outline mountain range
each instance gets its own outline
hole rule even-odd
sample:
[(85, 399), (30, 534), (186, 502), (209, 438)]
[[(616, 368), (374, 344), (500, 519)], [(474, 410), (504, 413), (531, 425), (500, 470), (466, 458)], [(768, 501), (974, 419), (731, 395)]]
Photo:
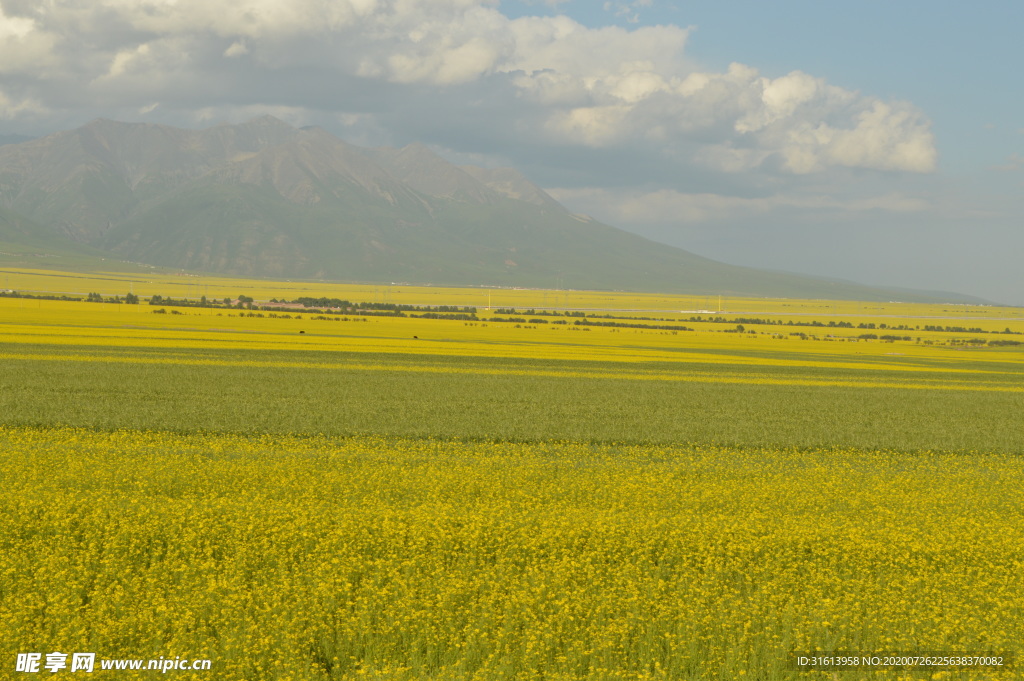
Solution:
[(616, 290), (791, 297), (967, 301), (967, 296), (881, 289), (852, 283), (727, 265), (574, 214), (515, 170), (453, 165), (420, 143), (399, 149), (355, 147), (320, 128), (296, 128), (268, 115), (239, 125), (221, 125), (197, 131), (150, 124), (97, 120), (76, 129), (0, 146), (0, 243), (5, 253), (46, 250), (85, 257), (106, 257), (167, 267), (249, 277)]

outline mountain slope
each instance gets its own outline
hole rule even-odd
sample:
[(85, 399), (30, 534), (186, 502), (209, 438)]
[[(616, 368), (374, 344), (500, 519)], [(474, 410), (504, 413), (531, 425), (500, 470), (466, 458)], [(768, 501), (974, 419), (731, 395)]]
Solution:
[(549, 208), (557, 208), (561, 207), (559, 203), (540, 188), (533, 184), (517, 171), (511, 168), (488, 169), (472, 166), (460, 166), (460, 169), (489, 188), (509, 198)]
[(238, 126), (220, 126), (202, 131), (188, 131), (164, 126), (97, 120), (77, 129), (18, 144), (0, 147), (0, 204), (49, 226), (78, 241), (89, 242), (177, 187), (224, 165), (241, 160), (271, 145), (282, 143), (299, 132), (270, 116)]
[(110, 254), (84, 244), (77, 243), (48, 228), (5, 208), (0, 207), (0, 265), (40, 268), (67, 269), (109, 269), (110, 265), (103, 259)]
[(415, 143), (400, 149), (381, 148), (365, 150), (365, 153), (390, 174), (418, 192), (431, 196), (483, 204), (492, 204), (499, 198), (498, 194), (460, 168), (449, 163), (420, 143)]
[(157, 265), (245, 276), (632, 290), (766, 296), (936, 300), (935, 296), (899, 293), (852, 284), (726, 265), (572, 214), (515, 170), (455, 166), (418, 143), (401, 149), (363, 149), (346, 143), (320, 128), (296, 129), (269, 116), (240, 125), (223, 125), (200, 131), (99, 120), (74, 130), (0, 148), (0, 206), (8, 217), (0, 241), (67, 246)]

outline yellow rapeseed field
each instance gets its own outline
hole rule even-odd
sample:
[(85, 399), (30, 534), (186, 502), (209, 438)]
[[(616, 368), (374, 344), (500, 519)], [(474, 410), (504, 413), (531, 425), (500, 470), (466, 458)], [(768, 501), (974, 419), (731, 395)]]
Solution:
[[(1023, 627), (1024, 463), (1019, 457), (831, 450), (813, 451), (545, 443), (486, 443), (372, 438), (262, 437), (0, 428), (3, 524), (0, 528), (0, 623), (9, 662), (17, 651), (90, 651), (102, 658), (202, 657), (213, 662), (210, 679), (578, 679), (795, 678), (791, 653), (814, 650), (1003, 652), (1017, 647)], [(1015, 678), (1015, 672), (973, 671), (929, 678)], [(152, 672), (106, 672), (117, 678), (151, 678)], [(887, 678), (921, 678), (920, 672), (888, 673)]]
[[(305, 315), (272, 318), (236, 310), (180, 308), (181, 314), (152, 315), (153, 306), (0, 298), (0, 358), (26, 357), (20, 347), (26, 344), (61, 346), (60, 359), (68, 361), (148, 362), (267, 366), (316, 366), (307, 360), (213, 359), (192, 357), (189, 349), (261, 350), (402, 355), (411, 359), (405, 370), (488, 373), (488, 367), (434, 367), (416, 362), (417, 356), (521, 358), (564, 361), (560, 369), (520, 370), (523, 374), (572, 376), (599, 375), (612, 377), (623, 375), (595, 367), (594, 362), (643, 364), (623, 376), (637, 379), (806, 385), (893, 386), (927, 388), (949, 386), (970, 390), (1024, 391), (1024, 383), (1016, 379), (1024, 368), (1024, 350), (1013, 348), (982, 352), (911, 342), (890, 343), (858, 340), (843, 337), (802, 340), (774, 334), (779, 327), (766, 327), (771, 333), (723, 333), (721, 324), (694, 325), (694, 332), (476, 322), (414, 318)], [(784, 370), (852, 370), (841, 376), (818, 371), (814, 376)], [(375, 368), (364, 359), (357, 365), (331, 362), (333, 368)], [(728, 367), (764, 367), (764, 373), (730, 372)], [(142, 357), (129, 351), (140, 347), (162, 351)], [(877, 372), (900, 371), (899, 379), (882, 380)], [(929, 378), (929, 374), (942, 375), (941, 380)], [(1024, 332), (1023, 322), (1012, 325)], [(32, 357), (46, 358), (36, 350)]]
[[(441, 319), (97, 303), (0, 297), (0, 407), (0, 678), (35, 678), (15, 671), (18, 655), (91, 652), (100, 660), (209, 659), (212, 669), (185, 676), (228, 681), (542, 679), (1012, 679), (1024, 677), (1016, 668), (810, 671), (794, 667), (795, 655), (841, 651), (870, 655), (918, 652), (1012, 654), (1024, 640), (1024, 463), (1019, 415), (1024, 399), (1024, 311), (1010, 308), (781, 300), (718, 300), (661, 295), (274, 282), (132, 274), (13, 271), (0, 274), (19, 290), (199, 298), (333, 296), (353, 301), (478, 307), (478, 319)], [(530, 308), (614, 313), (645, 328), (530, 321)], [(154, 672), (96, 668), (99, 678), (154, 678)], [(549, 415), (568, 422), (572, 440), (555, 437)], [(727, 322), (730, 314), (796, 323)], [(392, 427), (413, 409), (423, 423)], [(685, 418), (700, 426), (659, 434)], [(625, 424), (620, 430), (591, 427), (599, 419)]]

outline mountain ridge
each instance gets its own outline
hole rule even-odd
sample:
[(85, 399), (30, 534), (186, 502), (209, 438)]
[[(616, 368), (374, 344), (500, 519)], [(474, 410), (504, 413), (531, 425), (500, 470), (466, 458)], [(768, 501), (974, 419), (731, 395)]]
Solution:
[[(79, 128), (0, 148), (0, 208), (30, 223), (36, 244), (50, 240), (153, 265), (244, 276), (433, 283), (633, 290), (763, 296), (892, 299), (895, 290), (727, 265), (573, 214), (517, 171), (454, 165), (418, 142), (399, 149), (355, 147), (321, 128), (296, 128), (268, 115), (244, 123), (189, 130), (160, 125), (96, 119)], [(938, 301), (934, 295), (903, 292), (903, 299)], [(944, 300), (971, 299), (950, 293)]]

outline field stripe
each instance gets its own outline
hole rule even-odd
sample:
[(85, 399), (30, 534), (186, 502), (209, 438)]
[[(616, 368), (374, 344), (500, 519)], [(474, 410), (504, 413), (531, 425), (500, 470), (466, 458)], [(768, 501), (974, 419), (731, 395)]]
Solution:
[(724, 372), (689, 371), (684, 373), (604, 371), (589, 369), (566, 371), (527, 368), (523, 369), (476, 367), (433, 366), (421, 364), (372, 364), (352, 362), (302, 362), (210, 359), (190, 357), (100, 356), (81, 354), (62, 354), (0, 353), (0, 360), (78, 362), (89, 363), (137, 364), (311, 369), (324, 370), (392, 371), (422, 373), (448, 373), (486, 375), (510, 375), (579, 378), (599, 378), (623, 380), (668, 381), (711, 383), (883, 388), (925, 390), (953, 390), (958, 391), (1024, 393), (1024, 385), (1017, 386), (976, 380), (959, 382), (891, 381), (845, 379), (783, 378), (776, 376), (743, 374)]

